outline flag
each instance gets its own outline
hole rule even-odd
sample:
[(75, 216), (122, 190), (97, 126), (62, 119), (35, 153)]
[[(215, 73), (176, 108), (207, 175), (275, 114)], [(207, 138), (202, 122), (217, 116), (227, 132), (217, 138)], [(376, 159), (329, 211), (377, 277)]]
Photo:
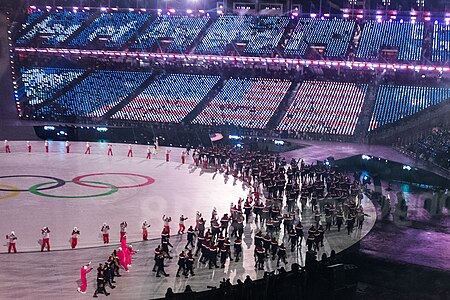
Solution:
[(209, 134), (210, 140), (213, 142), (218, 141), (222, 139), (223, 139), (223, 135), (219, 133), (211, 133), (213, 134)]

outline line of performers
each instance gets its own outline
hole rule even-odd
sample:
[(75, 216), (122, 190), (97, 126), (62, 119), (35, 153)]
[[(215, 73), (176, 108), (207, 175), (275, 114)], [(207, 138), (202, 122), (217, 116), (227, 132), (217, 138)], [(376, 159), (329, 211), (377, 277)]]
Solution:
[[(151, 159), (152, 155), (158, 154), (159, 146), (157, 138), (153, 144), (147, 146), (146, 153), (146, 159)], [(189, 148), (182, 151), (180, 156), (182, 165), (186, 162), (186, 159), (189, 154)], [(84, 154), (91, 155), (92, 146), (90, 142), (86, 142), (85, 150)], [(109, 143), (107, 145), (107, 156), (114, 156), (113, 149), (113, 144)], [(11, 153), (11, 147), (8, 140), (4, 140), (5, 153)], [(127, 157), (133, 157), (134, 153), (132, 144), (128, 144)], [(165, 159), (168, 163), (170, 160), (171, 149), (166, 148), (165, 153)], [(65, 149), (66, 153), (71, 153), (71, 144), (68, 140), (65, 143)], [(31, 143), (27, 140), (25, 147), (26, 147), (26, 152), (32, 153), (32, 148)], [(48, 153), (49, 151), (49, 144), (47, 140), (44, 140), (44, 146), (45, 152)]]

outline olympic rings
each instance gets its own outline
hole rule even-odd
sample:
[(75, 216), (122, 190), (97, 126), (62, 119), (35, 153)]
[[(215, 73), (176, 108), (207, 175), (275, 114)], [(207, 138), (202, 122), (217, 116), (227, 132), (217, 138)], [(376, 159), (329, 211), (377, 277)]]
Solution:
[[(16, 187), (8, 185), (0, 184), (0, 191), (8, 192), (10, 193), (4, 196), (0, 196), (0, 200), (10, 198), (16, 196), (21, 192), (30, 192), (36, 195), (54, 198), (67, 198), (71, 199), (80, 198), (89, 198), (105, 196), (112, 194), (118, 191), (118, 189), (129, 188), (134, 188), (149, 185), (156, 181), (151, 177), (143, 175), (131, 173), (94, 173), (92, 174), (88, 174), (77, 176), (71, 181), (67, 181), (55, 177), (36, 175), (14, 175), (0, 176), (0, 179), (5, 178), (18, 178), (22, 177), (39, 178), (44, 178), (54, 180), (51, 181), (34, 185), (28, 189), (20, 189)], [(40, 192), (45, 190), (54, 189), (62, 186), (69, 182), (86, 187), (97, 188), (109, 188), (110, 190), (106, 192), (92, 195), (80, 196), (58, 196)], [(112, 184), (95, 181), (82, 181), (82, 179), (91, 176), (96, 176), (98, 175), (119, 175), (132, 176), (144, 178), (147, 181), (141, 184), (122, 186), (116, 186)], [(45, 186), (52, 184), (51, 186), (45, 187)]]
[(98, 186), (94, 186), (81, 181), (81, 179), (92, 176), (103, 175), (123, 175), (140, 177), (146, 179), (146, 182), (141, 184), (132, 185), (124, 186), (118, 186), (116, 187), (120, 189), (129, 188), (133, 188), (140, 187), (152, 184), (156, 181), (151, 177), (143, 175), (131, 173), (120, 173), (112, 172), (114, 173), (109, 173), (105, 172), (107, 173), (95, 173), (78, 176), (72, 179), (72, 182), (83, 186), (98, 188), (104, 188), (106, 187)]
[[(66, 196), (62, 195), (62, 196), (47, 194), (40, 192), (39, 189), (42, 185), (43, 186), (53, 183), (54, 182), (49, 182), (38, 184), (35, 185), (29, 188), (29, 191), (34, 194), (37, 195), (46, 197), (57, 198), (75, 199), (80, 198), (89, 198), (105, 196), (110, 195), (118, 191), (118, 188), (111, 184), (101, 182), (89, 181), (84, 181), (91, 184), (93, 184), (102, 185), (110, 188), (110, 190), (106, 192), (98, 194), (79, 196)], [(75, 183), (77, 182), (71, 181), (65, 181), (67, 182), (71, 182)]]
[(0, 184), (0, 186), (4, 187), (9, 188), (11, 192), (9, 192), (11, 193), (5, 196), (1, 196), (0, 199), (0, 200), (10, 198), (18, 195), (19, 193), (20, 195), (20, 192), (18, 188), (13, 186), (6, 185)]
[[(49, 187), (38, 189), (41, 190), (47, 190), (57, 188), (62, 186), (65, 185), (66, 181), (58, 178), (49, 176), (33, 175), (9, 175), (5, 176), (0, 176), (0, 179), (5, 178), (17, 178), (21, 177), (38, 178), (43, 178), (50, 179), (54, 181), (55, 185)], [(30, 190), (28, 189), (23, 189), (25, 190), (17, 189), (1, 189), (0, 187), (0, 191), (13, 192), (25, 192)], [(1, 185), (5, 187), (7, 186)]]

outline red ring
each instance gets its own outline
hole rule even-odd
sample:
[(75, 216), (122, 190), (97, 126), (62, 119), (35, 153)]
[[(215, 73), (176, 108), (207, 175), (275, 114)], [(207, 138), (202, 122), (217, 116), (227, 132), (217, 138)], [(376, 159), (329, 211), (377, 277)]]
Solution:
[(88, 187), (99, 188), (108, 188), (110, 187), (95, 185), (91, 185), (84, 182), (81, 182), (81, 180), (87, 177), (101, 175), (124, 175), (140, 177), (146, 179), (146, 182), (141, 184), (126, 186), (117, 186), (117, 188), (133, 188), (140, 187), (152, 184), (156, 181), (151, 177), (139, 174), (129, 173), (90, 173), (92, 174), (87, 174), (78, 176), (72, 179), (72, 182), (76, 184)]

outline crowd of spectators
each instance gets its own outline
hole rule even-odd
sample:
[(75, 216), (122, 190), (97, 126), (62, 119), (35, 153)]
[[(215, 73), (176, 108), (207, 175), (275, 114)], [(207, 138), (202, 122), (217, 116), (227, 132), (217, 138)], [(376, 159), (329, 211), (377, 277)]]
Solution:
[(407, 146), (408, 150), (414, 153), (417, 159), (428, 161), (436, 164), (450, 171), (450, 130), (443, 128), (434, 128), (432, 133), (426, 137), (418, 140), (418, 141)]

